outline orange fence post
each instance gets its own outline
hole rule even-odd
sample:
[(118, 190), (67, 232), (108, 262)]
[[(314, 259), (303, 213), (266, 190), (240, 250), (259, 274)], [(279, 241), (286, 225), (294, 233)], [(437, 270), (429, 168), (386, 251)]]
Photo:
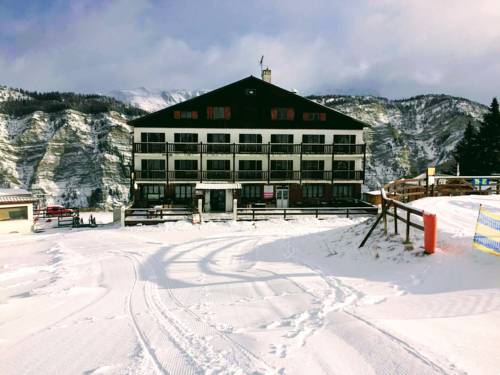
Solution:
[(424, 246), (426, 254), (434, 254), (437, 242), (437, 219), (436, 215), (424, 212), (423, 218), (424, 224)]

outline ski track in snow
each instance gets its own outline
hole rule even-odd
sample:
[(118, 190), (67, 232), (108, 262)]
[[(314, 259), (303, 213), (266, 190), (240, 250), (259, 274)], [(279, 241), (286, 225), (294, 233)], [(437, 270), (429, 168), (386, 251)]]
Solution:
[[(263, 223), (214, 224), (207, 223), (200, 227), (185, 223), (169, 224), (153, 228), (108, 228), (92, 231), (53, 231), (42, 235), (0, 237), (0, 374), (52, 374), (296, 374), (311, 373), (346, 374), (459, 374), (470, 373), (493, 374), (497, 367), (492, 352), (500, 334), (489, 327), (500, 315), (500, 294), (498, 288), (498, 265), (491, 258), (476, 254), (456, 256), (438, 252), (434, 257), (420, 258), (404, 250), (400, 240), (394, 237), (385, 239), (379, 230), (362, 251), (356, 247), (368, 227), (360, 220), (339, 219), (323, 221), (303, 219), (293, 223), (276, 220)], [(443, 244), (452, 244), (460, 233), (470, 236), (470, 230), (459, 227), (451, 216), (441, 220), (455, 236), (441, 238)], [(471, 337), (459, 344), (447, 336), (469, 325), (478, 330), (466, 330)], [(470, 273), (470, 282), (457, 285), (455, 278), (446, 283), (441, 274)], [(429, 339), (438, 341), (439, 350), (435, 351)], [(418, 234), (412, 234), (415, 242), (421, 240)], [(450, 210), (464, 214), (463, 208)], [(485, 355), (478, 361), (478, 352)]]

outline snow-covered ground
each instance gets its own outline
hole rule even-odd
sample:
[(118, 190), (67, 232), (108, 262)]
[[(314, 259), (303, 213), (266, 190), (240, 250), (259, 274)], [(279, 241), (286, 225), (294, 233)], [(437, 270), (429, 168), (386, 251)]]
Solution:
[(195, 374), (199, 373), (344, 374), (498, 374), (500, 331), (500, 259), (470, 249), (479, 201), (500, 210), (499, 197), (460, 197), (423, 199), (414, 205), (437, 209), (442, 249), (432, 256), (420, 256), (421, 234), (413, 233), (414, 251), (405, 251), (400, 236), (385, 237), (379, 229), (363, 249), (358, 246), (370, 223), (364, 218), (316, 220), (210, 223), (199, 226), (185, 222), (171, 223), (153, 227), (120, 228), (111, 224), (97, 229), (51, 229), (34, 235), (5, 235), (0, 238), (0, 374)]

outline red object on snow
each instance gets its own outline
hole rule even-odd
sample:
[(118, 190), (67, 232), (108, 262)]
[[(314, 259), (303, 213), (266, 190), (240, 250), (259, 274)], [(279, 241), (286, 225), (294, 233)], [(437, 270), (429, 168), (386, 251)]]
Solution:
[(425, 211), (423, 216), (424, 226), (424, 246), (426, 254), (432, 254), (435, 252), (437, 241), (437, 217), (435, 214), (425, 213)]
[(64, 206), (58, 205), (49, 205), (47, 208), (47, 216), (58, 216), (66, 214), (71, 214), (75, 211), (73, 209), (62, 207)]

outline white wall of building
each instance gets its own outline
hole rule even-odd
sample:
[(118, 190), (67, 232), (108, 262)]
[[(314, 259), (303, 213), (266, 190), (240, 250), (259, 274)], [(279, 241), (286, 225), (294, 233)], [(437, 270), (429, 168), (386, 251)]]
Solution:
[(30, 233), (33, 229), (33, 203), (14, 203), (12, 204), (1, 204), (0, 208), (21, 207), (27, 207), (28, 219), (12, 220), (0, 220), (0, 234), (17, 233)]

